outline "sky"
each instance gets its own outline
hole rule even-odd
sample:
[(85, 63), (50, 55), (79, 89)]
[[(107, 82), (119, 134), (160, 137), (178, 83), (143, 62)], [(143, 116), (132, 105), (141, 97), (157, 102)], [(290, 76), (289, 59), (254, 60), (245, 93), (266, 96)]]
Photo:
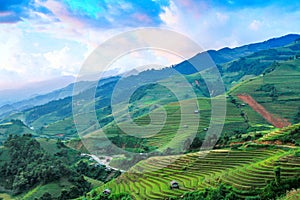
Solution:
[[(84, 62), (96, 47), (108, 39), (121, 33), (138, 28), (151, 27), (164, 28), (182, 33), (198, 43), (204, 50), (239, 46), (245, 44), (261, 41), (291, 33), (300, 33), (300, 4), (299, 0), (268, 0), (246, 0), (242, 1), (234, 0), (150, 0), (144, 0), (138, 1), (132, 0), (6, 0), (0, 0), (0, 90), (19, 87), (29, 82), (34, 82), (69, 75), (76, 76)], [(126, 59), (120, 60), (114, 65), (115, 71), (122, 72), (130, 70), (132, 66), (143, 65), (150, 61), (164, 65), (176, 64), (181, 59), (164, 53), (160, 55), (156, 52), (135, 52)]]

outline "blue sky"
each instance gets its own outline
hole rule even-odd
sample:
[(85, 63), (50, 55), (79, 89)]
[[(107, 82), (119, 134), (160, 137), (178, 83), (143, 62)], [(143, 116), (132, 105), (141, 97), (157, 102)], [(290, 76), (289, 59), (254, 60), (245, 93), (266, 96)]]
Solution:
[[(138, 1), (132, 0), (8, 0), (0, 0), (0, 89), (16, 87), (30, 81), (38, 81), (64, 75), (76, 75), (87, 56), (102, 42), (115, 35), (131, 29), (145, 27), (162, 27), (183, 33), (199, 43), (205, 49), (218, 49), (226, 46), (233, 47), (253, 42), (261, 41), (291, 33), (300, 33), (300, 4), (298, 0), (272, 0), (268, 1), (262, 0), (208, 0), (204, 1), (180, 0), (144, 0)], [(178, 62), (175, 58), (164, 55), (165, 60), (156, 54), (148, 55), (149, 60), (156, 59), (166, 65)], [(136, 61), (128, 59), (123, 61), (127, 66)], [(139, 55), (139, 65), (143, 58)]]

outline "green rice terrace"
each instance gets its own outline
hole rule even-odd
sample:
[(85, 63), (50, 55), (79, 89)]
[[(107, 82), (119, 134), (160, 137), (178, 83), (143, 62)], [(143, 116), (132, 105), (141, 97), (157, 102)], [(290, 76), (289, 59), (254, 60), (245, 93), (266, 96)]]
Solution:
[[(105, 188), (111, 189), (112, 193), (120, 193), (124, 192), (129, 194), (135, 199), (164, 199), (174, 197), (180, 197), (186, 192), (197, 190), (203, 190), (209, 187), (216, 187), (221, 183), (229, 185), (233, 187), (236, 194), (242, 198), (257, 196), (267, 184), (270, 181), (274, 179), (274, 169), (279, 166), (281, 170), (281, 178), (283, 179), (300, 176), (300, 163), (299, 150), (284, 148), (275, 148), (257, 147), (253, 144), (249, 144), (248, 147), (238, 150), (215, 150), (208, 152), (201, 152), (188, 154), (180, 156), (154, 157), (139, 163), (116, 179), (98, 188), (87, 195), (88, 199), (102, 193)], [(170, 181), (175, 180), (180, 184), (180, 189), (170, 189)]]

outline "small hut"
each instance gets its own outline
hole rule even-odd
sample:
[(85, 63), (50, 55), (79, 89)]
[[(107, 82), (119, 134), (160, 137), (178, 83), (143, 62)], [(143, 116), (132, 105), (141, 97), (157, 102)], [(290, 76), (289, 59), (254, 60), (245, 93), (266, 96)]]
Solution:
[(199, 110), (194, 110), (194, 114), (198, 114), (199, 112)]
[(208, 131), (208, 128), (203, 128), (204, 131)]
[(170, 182), (170, 189), (175, 189), (175, 188), (179, 189), (179, 185), (178, 182), (177, 182), (174, 180)]
[(187, 128), (188, 128), (188, 125), (185, 125), (182, 127)]
[(104, 195), (110, 195), (111, 194), (111, 190), (107, 189), (106, 188), (103, 192)]

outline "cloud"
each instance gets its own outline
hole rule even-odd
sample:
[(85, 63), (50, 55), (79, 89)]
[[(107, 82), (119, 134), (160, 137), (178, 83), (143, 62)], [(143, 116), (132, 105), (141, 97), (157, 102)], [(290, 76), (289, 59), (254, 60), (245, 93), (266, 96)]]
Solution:
[(217, 12), (216, 15), (218, 20), (222, 23), (226, 23), (228, 21), (229, 17), (229, 16), (223, 13), (219, 12)]
[[(77, 72), (82, 63), (97, 46), (106, 40), (122, 32), (142, 27), (161, 27), (170, 29), (186, 35), (198, 43), (205, 49), (217, 49), (228, 46), (232, 47), (260, 41), (290, 33), (300, 33), (299, 23), (300, 19), (300, 1), (292, 0), (288, 2), (281, 0), (276, 1), (248, 0), (243, 1), (233, 0), (206, 0), (202, 1), (184, 0), (145, 0), (141, 1), (131, 0), (21, 0), (0, 0), (0, 58), (0, 73), (5, 74), (13, 80), (27, 81), (33, 79), (57, 76), (64, 74), (73, 74)], [(133, 56), (123, 60), (118, 66), (136, 66), (144, 63), (143, 59), (168, 65), (173, 63), (177, 59), (158, 52), (152, 52)], [(186, 48), (183, 44), (179, 44), (182, 48)]]
[(205, 1), (209, 3), (210, 7), (217, 7), (228, 10), (236, 10), (254, 8), (259, 8), (271, 6), (273, 5), (279, 7), (283, 7), (286, 9), (297, 9), (300, 5), (299, 1), (297, 0), (291, 0), (287, 2), (286, 0), (267, 0), (269, 1), (261, 0), (242, 0), (244, 1), (236, 0), (216, 0), (212, 1)]
[(22, 84), (24, 80), (23, 79), (17, 72), (4, 69), (0, 69), (0, 88), (1, 90), (5, 89), (9, 89), (22, 86)]
[(25, 13), (26, 8), (29, 3), (29, 1), (27, 0), (13, 0), (9, 1), (5, 0), (1, 0), (0, 3), (0, 23), (14, 23), (22, 20), (22, 17)]
[(49, 15), (53, 14), (50, 11), (43, 7), (38, 6), (34, 0), (0, 0), (0, 23), (16, 23), (28, 18), (32, 18), (37, 17), (32, 14), (34, 13), (43, 13)]
[(75, 26), (80, 24), (80, 27), (84, 26), (86, 28), (90, 27), (104, 29), (111, 28), (126, 27), (157, 26), (162, 22), (159, 16), (163, 11), (162, 6), (168, 6), (168, 0), (144, 0), (138, 2), (134, 0), (123, 1), (117, 0), (103, 1), (93, 0), (60, 0), (56, 1), (48, 0), (34, 0), (35, 13), (41, 12), (45, 14), (54, 15), (60, 22)]
[[(250, 43), (262, 41), (274, 37), (278, 37), (290, 33), (299, 33), (300, 31), (299, 27), (297, 24), (300, 19), (300, 14), (299, 9), (293, 9), (298, 7), (299, 2), (294, 1), (284, 6), (281, 5), (286, 1), (265, 1), (260, 4), (259, 1), (203, 1), (201, 4), (197, 2), (192, 1), (188, 4), (182, 0), (172, 0), (169, 6), (164, 7), (165, 11), (160, 16), (163, 21), (165, 26), (174, 30), (185, 34), (197, 42), (205, 49), (219, 49), (225, 47), (234, 47)], [(188, 10), (191, 12), (186, 12), (188, 8), (194, 8)]]
[(257, 20), (253, 20), (249, 25), (248, 27), (249, 29), (254, 31), (258, 31), (262, 25), (262, 22), (261, 22)]
[(18, 24), (2, 24), (0, 31), (0, 84), (0, 88), (5, 86), (5, 89), (10, 84), (15, 86), (30, 81), (39, 81), (64, 75), (76, 75), (85, 58), (85, 54), (88, 48), (82, 44), (72, 41), (54, 38), (50, 36), (42, 34), (29, 33), (25, 30), (19, 28)]
[(51, 51), (43, 54), (43, 56), (48, 63), (47, 69), (49, 69), (54, 71), (58, 71), (61, 73), (58, 75), (77, 75), (75, 74), (79, 72), (78, 71), (83, 62), (83, 55), (79, 56), (82, 58), (74, 58), (74, 54), (78, 56), (78, 53), (73, 50), (69, 47), (65, 45), (62, 49), (58, 50)]
[(16, 13), (9, 11), (4, 11), (6, 12), (1, 12), (0, 15), (0, 23), (15, 23), (21, 20), (21, 18), (20, 17), (16, 15)]

